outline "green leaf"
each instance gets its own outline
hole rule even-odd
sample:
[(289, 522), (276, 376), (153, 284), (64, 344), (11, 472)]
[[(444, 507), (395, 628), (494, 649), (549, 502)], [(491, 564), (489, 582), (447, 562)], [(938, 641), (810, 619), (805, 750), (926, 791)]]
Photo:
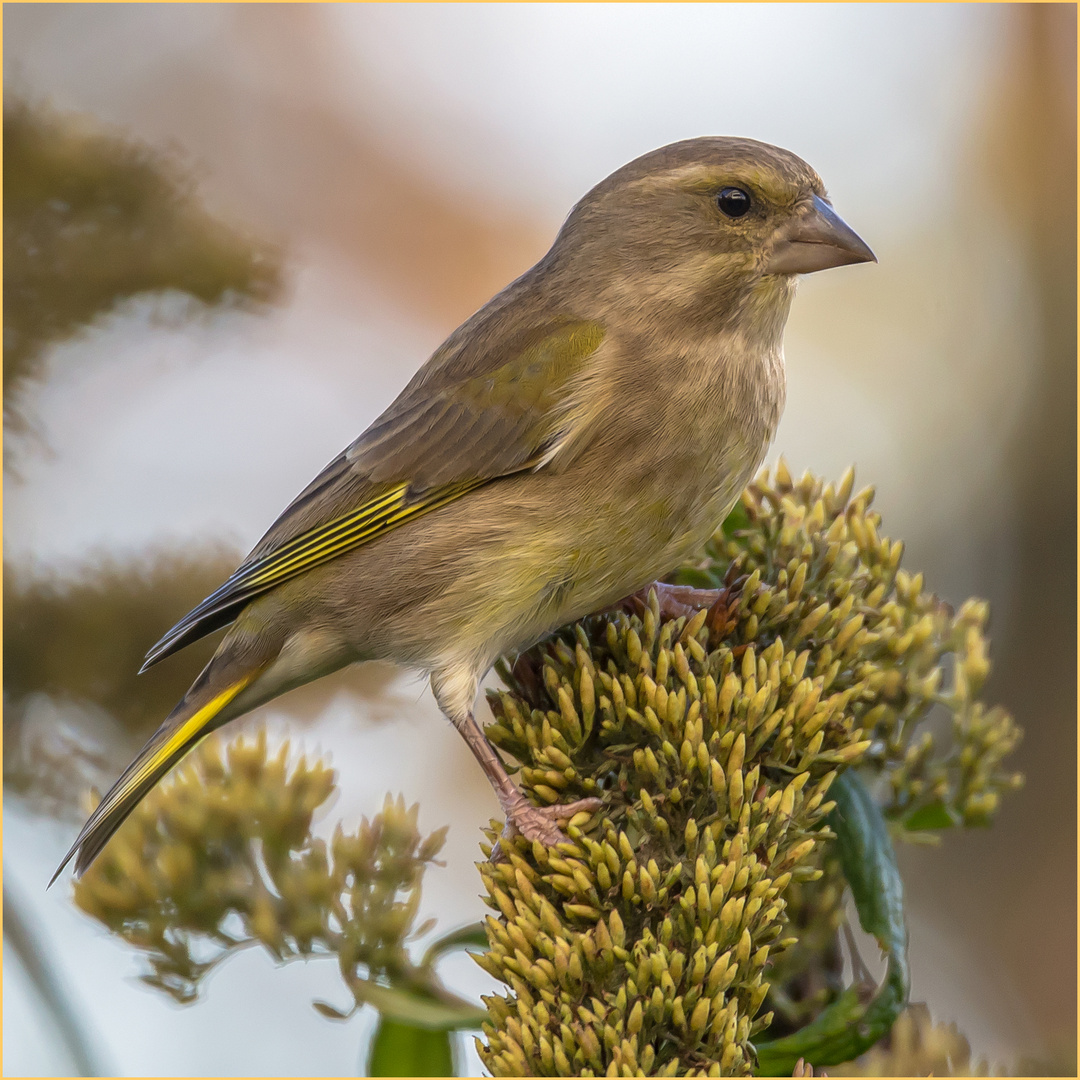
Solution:
[(816, 1067), (840, 1064), (859, 1056), (885, 1035), (907, 1002), (910, 981), (907, 960), (907, 934), (903, 916), (902, 884), (886, 820), (858, 775), (850, 769), (839, 775), (829, 791), (836, 804), (827, 822), (836, 835), (836, 848), (864, 930), (874, 935), (888, 959), (885, 980), (865, 1005), (854, 988), (850, 988), (808, 1025), (789, 1036), (757, 1044), (758, 1075), (790, 1075), (800, 1057)]
[(947, 807), (942, 800), (938, 800), (916, 810), (903, 820), (903, 826), (905, 830), (914, 832), (934, 830), (954, 827), (960, 823), (954, 812)]
[(431, 1030), (478, 1029), (489, 1016), (486, 1011), (445, 991), (437, 995), (399, 987), (387, 987), (365, 980), (358, 980), (349, 984), (359, 1002), (372, 1005), (387, 1019), (391, 1019), (399, 1023)]
[(690, 567), (681, 567), (664, 579), (670, 584), (701, 589), (710, 589), (722, 587), (722, 575), (716, 570), (709, 570)]
[(451, 1032), (443, 1030), (434, 1030), (415, 1026), (392, 1019), (383, 1015), (380, 1019), (369, 1049), (364, 1075), (372, 1077), (386, 1076), (391, 1077), (449, 1077), (457, 1075), (455, 1066)]
[(430, 945), (423, 955), (420, 966), (424, 968), (431, 966), (443, 955), (456, 949), (471, 948), (487, 949), (488, 945), (487, 933), (482, 923), (473, 923), (458, 928), (445, 934)]
[(740, 497), (725, 519), (721, 527), (724, 535), (730, 538), (738, 531), (748, 529), (751, 524), (747, 508)]

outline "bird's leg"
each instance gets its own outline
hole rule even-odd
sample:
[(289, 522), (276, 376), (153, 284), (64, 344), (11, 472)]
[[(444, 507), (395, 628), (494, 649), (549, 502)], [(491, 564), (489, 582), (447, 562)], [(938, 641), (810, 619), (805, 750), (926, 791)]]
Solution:
[(620, 601), (614, 606), (631, 614), (642, 615), (648, 606), (650, 591), (656, 591), (660, 617), (664, 619), (691, 617), (700, 609), (709, 609), (707, 624), (711, 630), (722, 632), (735, 604), (745, 577), (735, 577), (736, 564), (733, 563), (722, 589), (700, 589), (689, 586), (678, 586), (659, 581), (655, 581)]
[(724, 590), (710, 589), (699, 589), (688, 586), (678, 586), (659, 581), (655, 581), (630, 598), (640, 602), (643, 608), (648, 605), (649, 592), (656, 590), (661, 618), (668, 619), (694, 615), (700, 608), (710, 608), (722, 595)]
[(512, 782), (501, 761), (486, 739), (470, 712), (459, 721), (452, 716), (450, 718), (476, 758), (496, 793), (506, 818), (506, 829), (503, 835), (508, 838), (519, 832), (530, 840), (538, 840), (546, 846), (553, 846), (568, 839), (558, 826), (558, 822), (566, 822), (581, 810), (596, 811), (602, 804), (598, 798), (584, 798), (571, 803), (540, 807), (531, 804)]
[(598, 810), (602, 804), (598, 798), (584, 798), (571, 803), (540, 807), (532, 805), (511, 780), (502, 762), (489, 743), (473, 717), (471, 708), (453, 708), (447, 698), (445, 684), (433, 677), (432, 683), (436, 698), (444, 713), (462, 736), (493, 787), (506, 818), (504, 837), (509, 838), (519, 833), (531, 841), (536, 840), (549, 847), (569, 840), (559, 827), (559, 823), (569, 821), (577, 812)]

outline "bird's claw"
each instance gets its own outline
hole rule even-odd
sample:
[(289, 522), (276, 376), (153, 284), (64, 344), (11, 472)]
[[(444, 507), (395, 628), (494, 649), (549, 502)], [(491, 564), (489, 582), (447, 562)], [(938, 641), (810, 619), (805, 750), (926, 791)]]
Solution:
[[(594, 812), (602, 807), (601, 799), (593, 797), (584, 798), (571, 803), (539, 807), (530, 803), (521, 795), (506, 807), (506, 823), (500, 839), (509, 840), (520, 834), (530, 841), (538, 841), (548, 848), (570, 840), (559, 827), (559, 822), (567, 822), (580, 812)], [(497, 843), (491, 854), (491, 862), (497, 862), (502, 856), (501, 846)]]
[(643, 615), (649, 605), (650, 593), (655, 589), (660, 619), (690, 618), (701, 609), (708, 609), (707, 624), (710, 630), (722, 634), (738, 601), (738, 597), (746, 577), (736, 577), (730, 571), (723, 588), (715, 589), (700, 589), (688, 586), (679, 586), (657, 581), (652, 583), (621, 601), (615, 606), (632, 614)]

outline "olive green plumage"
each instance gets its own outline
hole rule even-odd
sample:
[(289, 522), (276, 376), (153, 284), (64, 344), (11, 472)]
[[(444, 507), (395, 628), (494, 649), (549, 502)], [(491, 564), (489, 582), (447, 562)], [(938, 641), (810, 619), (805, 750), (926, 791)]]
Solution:
[(556, 822), (575, 808), (535, 808), (515, 789), (471, 717), (478, 682), (501, 652), (525, 647), (549, 630), (612, 603), (668, 571), (705, 542), (761, 463), (785, 401), (782, 337), (797, 274), (874, 258), (863, 242), (832, 212), (817, 173), (789, 152), (750, 140), (713, 137), (673, 143), (629, 163), (596, 186), (574, 207), (547, 255), (458, 328), (424, 365), (393, 404), (294, 500), (233, 576), (150, 650), (148, 665), (227, 622), (233, 625), (199, 679), (88, 821), (68, 856), (83, 870), (141, 796), (205, 733), (287, 690), (352, 662), (384, 658), (428, 671), (440, 706), (466, 739), (495, 788), (511, 826), (548, 843), (560, 838)]

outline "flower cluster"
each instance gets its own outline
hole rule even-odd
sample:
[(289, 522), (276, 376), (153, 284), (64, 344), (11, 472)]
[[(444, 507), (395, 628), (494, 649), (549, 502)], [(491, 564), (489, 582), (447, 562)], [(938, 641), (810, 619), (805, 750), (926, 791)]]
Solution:
[[(880, 535), (881, 517), (872, 507), (872, 487), (852, 496), (854, 473), (850, 468), (835, 487), (808, 473), (795, 482), (781, 459), (772, 477), (765, 473), (749, 486), (737, 511), (709, 544), (702, 562), (677, 571), (673, 581), (714, 585), (734, 571), (750, 575), (749, 586), (760, 583), (750, 619), (739, 629), (747, 639), (765, 643), (780, 637), (792, 648), (809, 637), (820, 645), (815, 672), (837, 689), (862, 683), (872, 690), (852, 701), (852, 713), (873, 740), (866, 762), (887, 784), (884, 812), (914, 830), (987, 823), (998, 806), (1000, 793), (1020, 786), (1022, 777), (1001, 767), (1020, 740), (1021, 732), (1004, 708), (988, 708), (978, 699), (990, 671), (985, 630), (990, 610), (983, 600), (967, 600), (957, 611), (926, 590), (922, 574), (912, 575), (900, 567), (903, 544)], [(929, 731), (935, 714), (946, 721), (943, 734)]]
[[(487, 921), (490, 950), (479, 962), (510, 989), (486, 999), (490, 1017), (480, 1054), (494, 1075), (738, 1075), (755, 1069), (754, 1040), (773, 1025), (774, 973), (791, 980), (774, 991), (803, 1017), (839, 992), (836, 942), (841, 889), (828, 868), (828, 788), (838, 769), (859, 766), (883, 779), (888, 814), (917, 829), (986, 820), (1000, 791), (1020, 782), (998, 767), (1019, 736), (1007, 713), (985, 709), (975, 698), (986, 676), (985, 607), (971, 602), (955, 614), (900, 567), (902, 545), (881, 536), (869, 491), (853, 496), (851, 472), (835, 487), (808, 476), (795, 484), (782, 464), (773, 477), (760, 476), (699, 563), (683, 568), (644, 603), (590, 617), (500, 665), (507, 690), (491, 693), (490, 741), (519, 762), (521, 787), (540, 805), (599, 795), (604, 809), (569, 823), (569, 842), (551, 851), (519, 838), (499, 841), (503, 859), (481, 868), (493, 914)], [(936, 705), (952, 715), (953, 745), (944, 747), (917, 729)], [(951, 685), (943, 690), (949, 654), (954, 657)]]
[[(262, 732), (254, 739), (236, 739), (223, 748), (213, 736), (145, 798), (74, 889), (77, 905), (147, 956), (151, 970), (143, 979), (183, 1002), (193, 1000), (206, 973), (238, 948), (259, 942), (279, 960), (310, 956), (334, 956), (358, 1006), (369, 1001), (392, 1013), (394, 1004), (385, 1000), (387, 986), (406, 988), (451, 1006), (461, 1005), (441, 988), (430, 963), (413, 964), (407, 949), (407, 941), (429, 931), (430, 924), (415, 928), (422, 876), (444, 843), (445, 828), (425, 838), (417, 831), (417, 807), (388, 797), (381, 812), (351, 833), (337, 827), (328, 843), (312, 833), (313, 816), (335, 790), (335, 775), (324, 763), (301, 758), (290, 766), (288, 742), (271, 757)], [(330, 1016), (346, 1015), (320, 1003), (319, 1010)]]

